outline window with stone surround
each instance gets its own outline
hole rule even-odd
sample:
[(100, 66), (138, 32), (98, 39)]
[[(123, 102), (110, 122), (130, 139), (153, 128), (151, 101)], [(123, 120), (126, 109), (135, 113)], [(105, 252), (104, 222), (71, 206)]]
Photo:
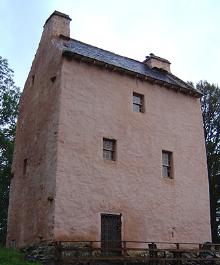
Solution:
[(116, 140), (113, 139), (103, 138), (103, 158), (106, 160), (110, 160), (115, 161), (116, 159)]
[(136, 112), (142, 112), (143, 114), (144, 110), (144, 95), (134, 92), (133, 93), (133, 111)]

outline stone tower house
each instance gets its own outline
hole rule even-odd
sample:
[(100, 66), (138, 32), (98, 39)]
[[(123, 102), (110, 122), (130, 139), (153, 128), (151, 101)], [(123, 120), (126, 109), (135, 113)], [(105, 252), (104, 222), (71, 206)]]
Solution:
[(109, 235), (105, 227), (110, 224), (112, 239), (181, 242), (202, 242), (210, 240), (209, 196), (204, 142), (200, 104), (200, 93), (179, 79), (170, 72), (170, 62), (152, 54), (141, 62), (112, 53), (70, 38), (70, 17), (56, 11), (46, 21), (40, 43), (27, 79), (20, 103), (20, 109), (17, 128), (10, 196), (7, 244), (15, 244), (19, 247), (47, 240), (100, 240)]

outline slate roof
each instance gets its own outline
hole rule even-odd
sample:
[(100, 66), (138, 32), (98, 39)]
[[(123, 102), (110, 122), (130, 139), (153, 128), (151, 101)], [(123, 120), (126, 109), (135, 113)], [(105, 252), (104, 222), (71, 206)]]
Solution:
[(150, 68), (149, 66), (142, 62), (119, 55), (96, 47), (82, 42), (74, 39), (71, 39), (61, 35), (61, 39), (65, 40), (62, 45), (63, 55), (68, 56), (82, 58), (82, 57), (90, 59), (94, 61), (94, 60), (105, 65), (113, 66), (119, 69), (128, 71), (137, 75), (148, 78), (152, 80), (156, 80), (160, 82), (165, 84), (170, 85), (176, 90), (178, 86), (185, 93), (189, 92), (191, 94), (199, 98), (202, 94), (197, 90), (192, 87), (183, 81), (172, 74), (160, 69), (156, 68)]

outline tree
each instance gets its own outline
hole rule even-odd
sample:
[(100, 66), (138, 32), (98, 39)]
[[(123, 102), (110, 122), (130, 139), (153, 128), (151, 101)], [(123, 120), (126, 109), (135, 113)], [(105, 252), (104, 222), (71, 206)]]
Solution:
[(9, 190), (11, 171), (12, 159), (13, 153), (13, 149), (15, 134), (16, 123), (16, 119), (18, 112), (18, 103), (20, 95), (19, 88), (15, 86), (13, 79), (13, 71), (9, 68), (8, 61), (0, 56), (0, 245), (5, 243), (7, 227), (7, 217), (9, 194)]
[(206, 81), (200, 81), (196, 86), (203, 94), (201, 101), (201, 106), (202, 110), (204, 131), (206, 146), (207, 162), (209, 182), (210, 200), (210, 204), (212, 239), (213, 242), (220, 242), (220, 179), (220, 90), (218, 86), (213, 84), (210, 84)]

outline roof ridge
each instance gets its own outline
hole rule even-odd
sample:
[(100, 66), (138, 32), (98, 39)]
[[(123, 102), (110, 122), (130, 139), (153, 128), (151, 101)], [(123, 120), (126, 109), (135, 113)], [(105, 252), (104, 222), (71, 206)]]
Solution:
[(121, 55), (117, 53), (111, 52), (113, 51), (106, 50), (102, 48), (95, 46), (91, 44), (86, 43), (73, 38), (67, 37), (61, 34), (60, 36), (61, 38), (70, 40), (75, 41), (82, 44), (95, 48), (96, 48), (105, 52), (107, 52), (113, 54), (117, 56), (119, 56), (126, 59), (134, 61), (138, 63), (141, 63), (145, 65), (149, 68), (151, 67), (148, 66), (143, 62), (129, 57)]

